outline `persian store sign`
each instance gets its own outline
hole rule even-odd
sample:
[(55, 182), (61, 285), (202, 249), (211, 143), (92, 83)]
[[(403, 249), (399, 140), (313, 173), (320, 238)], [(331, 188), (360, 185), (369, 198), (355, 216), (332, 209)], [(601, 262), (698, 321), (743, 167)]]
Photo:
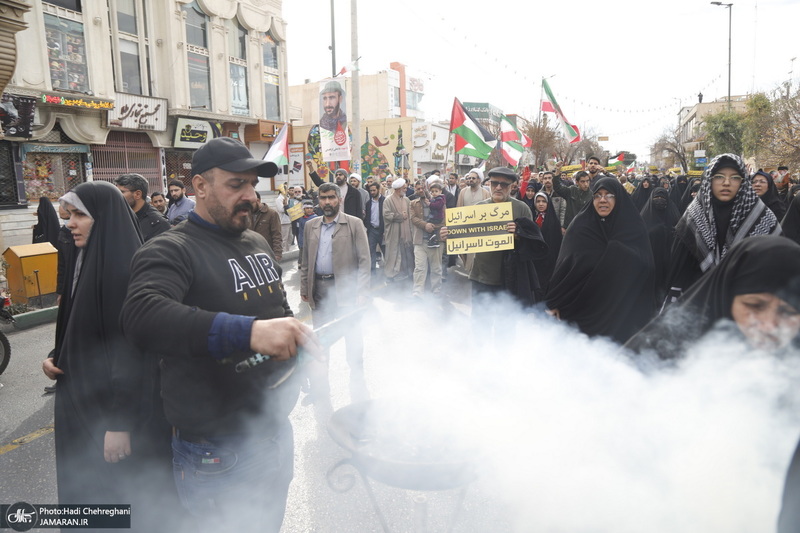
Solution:
[(116, 93), (116, 107), (108, 112), (107, 118), (109, 128), (161, 131), (165, 131), (167, 126), (167, 100), (123, 93)]
[(41, 103), (49, 105), (58, 105), (70, 107), (75, 107), (93, 109), (113, 109), (115, 105), (114, 101), (98, 100), (88, 100), (84, 98), (70, 98), (54, 95), (43, 94), (41, 97)]
[(175, 148), (187, 148), (196, 149), (201, 147), (213, 138), (221, 136), (221, 125), (217, 123), (212, 123), (207, 121), (184, 118), (179, 118), (177, 122), (175, 136), (173, 144)]

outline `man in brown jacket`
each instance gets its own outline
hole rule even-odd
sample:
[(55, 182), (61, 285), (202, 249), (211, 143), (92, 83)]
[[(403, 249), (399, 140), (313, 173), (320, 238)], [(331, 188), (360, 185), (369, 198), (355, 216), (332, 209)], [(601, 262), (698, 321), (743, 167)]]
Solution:
[[(301, 275), (300, 293), (302, 300), (308, 303), (312, 310), (313, 325), (317, 328), (367, 303), (371, 277), (369, 243), (362, 219), (345, 213), (343, 209), (342, 194), (338, 186), (331, 183), (320, 185), (318, 199), (324, 216), (308, 220), (305, 225), (300, 271)], [(359, 322), (355, 319), (343, 327), (342, 333), (345, 339), (347, 359), (350, 369), (350, 392), (352, 402), (368, 399), (363, 367), (363, 338)], [(311, 392), (303, 401), (304, 405), (318, 402), (322, 408), (330, 407), (330, 392), (328, 380), (328, 362), (322, 363), (313, 359), (308, 366)]]
[(252, 220), (251, 229), (262, 235), (271, 246), (276, 261), (280, 261), (282, 257), (282, 253), (283, 249), (282, 242), (281, 223), (279, 215), (276, 211), (270, 208), (267, 204), (262, 202), (260, 194), (256, 190), (257, 202), (258, 206), (253, 215)]

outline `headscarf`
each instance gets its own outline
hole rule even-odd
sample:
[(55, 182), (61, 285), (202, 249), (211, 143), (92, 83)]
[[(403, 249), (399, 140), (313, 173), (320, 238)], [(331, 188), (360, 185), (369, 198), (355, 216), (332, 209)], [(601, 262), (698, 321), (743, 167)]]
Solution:
[[(757, 196), (747, 175), (745, 166), (741, 158), (734, 154), (720, 154), (714, 158), (705, 173), (697, 196), (688, 207), (676, 227), (676, 236), (689, 250), (698, 263), (701, 271), (705, 272), (719, 261), (734, 244), (747, 237), (777, 233), (781, 231), (776, 217)], [(717, 223), (712, 202), (711, 178), (720, 169), (725, 167), (735, 167), (743, 179), (734, 198), (724, 242), (720, 250), (717, 241)]]
[(694, 199), (691, 193), (699, 193), (699, 191), (702, 180), (701, 178), (693, 178), (689, 180), (689, 183), (681, 198), (681, 200), (678, 206), (680, 213), (682, 216), (688, 206)]
[[(632, 194), (631, 197), (637, 212), (641, 212), (654, 190), (658, 185), (658, 181), (656, 177), (652, 176), (644, 177)], [(643, 187), (644, 182), (647, 182), (649, 186), (648, 188)]]
[(771, 175), (761, 170), (757, 171), (750, 180), (760, 175), (766, 179), (768, 188), (764, 195), (760, 197), (761, 201), (772, 211), (778, 220), (783, 219), (787, 211), (787, 207), (783, 200), (779, 196), (777, 187)]
[(671, 202), (679, 209), (680, 203), (683, 195), (688, 187), (689, 181), (687, 175), (678, 175), (675, 179), (673, 186), (669, 189), (669, 194)]
[[(563, 240), (560, 222), (550, 197), (545, 193), (541, 191), (534, 196), (534, 202), (539, 197), (544, 197), (547, 201), (547, 208), (544, 214), (544, 219), (541, 228), (541, 232), (548, 249), (546, 256), (534, 261), (534, 263), (539, 281), (540, 286), (545, 293), (557, 261)], [(534, 221), (539, 213), (533, 207), (532, 210)]]
[(42, 196), (39, 201), (39, 205), (37, 209), (37, 223), (33, 228), (33, 233), (32, 244), (48, 242), (55, 247), (57, 246), (58, 234), (60, 227), (59, 218), (55, 208), (49, 198)]
[(731, 307), (735, 296), (753, 293), (770, 293), (778, 296), (795, 308), (800, 309), (800, 245), (782, 237), (773, 235), (748, 238), (735, 244), (718, 265), (698, 281), (661, 315), (652, 321), (626, 343), (626, 347), (638, 353), (654, 351), (662, 358), (667, 359), (681, 356), (688, 346), (709, 331), (719, 319), (731, 319)]
[(654, 265), (645, 225), (630, 196), (615, 178), (606, 177), (597, 181), (592, 187), (593, 194), (602, 189), (615, 194), (615, 208), (606, 218), (600, 217), (591, 201), (584, 205), (571, 224), (564, 238), (547, 294), (547, 304), (550, 309), (558, 309), (563, 320), (576, 323), (581, 331), (589, 335), (604, 335), (622, 343), (648, 321), (655, 312)]

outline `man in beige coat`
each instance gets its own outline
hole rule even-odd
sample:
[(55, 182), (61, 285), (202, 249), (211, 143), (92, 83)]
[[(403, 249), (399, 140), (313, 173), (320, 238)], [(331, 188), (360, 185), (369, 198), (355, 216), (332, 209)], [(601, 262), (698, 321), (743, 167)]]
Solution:
[[(361, 219), (347, 214), (341, 209), (341, 190), (335, 184), (326, 183), (320, 186), (318, 193), (319, 206), (323, 212), (323, 216), (309, 220), (305, 225), (301, 264), (301, 298), (311, 306), (314, 327), (317, 328), (367, 303), (371, 275), (369, 246), (365, 228)], [(359, 319), (354, 318), (352, 323), (344, 324), (342, 333), (345, 338), (348, 363), (350, 367), (350, 392), (352, 402), (368, 399), (363, 368), (363, 339)], [(309, 361), (310, 394), (303, 401), (304, 405), (318, 402), (324, 407), (330, 407), (330, 393), (328, 379), (327, 355), (324, 363), (317, 361)]]

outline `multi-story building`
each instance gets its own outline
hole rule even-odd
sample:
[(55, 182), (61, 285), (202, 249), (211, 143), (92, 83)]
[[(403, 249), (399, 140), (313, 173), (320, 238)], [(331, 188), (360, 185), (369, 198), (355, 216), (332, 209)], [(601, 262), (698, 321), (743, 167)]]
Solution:
[[(34, 0), (25, 18), (28, 27), (16, 35), (20, 58), (2, 101), (9, 110), (2, 123), (7, 136), (0, 143), (0, 207), (22, 208), (44, 196), (55, 199), (77, 184), (90, 179), (111, 179), (124, 172), (136, 172), (148, 178), (151, 190), (164, 190), (167, 178), (180, 178), (189, 185), (192, 152), (217, 135), (242, 139), (256, 153), (263, 154), (288, 115), (285, 28), (279, 1), (227, 0)], [(19, 243), (6, 235), (6, 245)]]
[[(728, 109), (728, 101), (726, 96), (711, 102), (699, 102), (691, 106), (685, 106), (680, 109), (678, 120), (677, 138), (686, 151), (688, 162), (691, 170), (702, 170), (708, 161), (704, 154), (706, 147), (704, 129), (705, 117), (722, 112)], [(650, 155), (650, 160), (656, 169), (665, 171), (678, 163), (671, 155), (662, 153), (655, 144)], [(736, 113), (744, 113), (747, 108), (748, 95), (742, 96), (731, 96), (730, 109)], [(695, 155), (695, 153), (704, 155)]]

